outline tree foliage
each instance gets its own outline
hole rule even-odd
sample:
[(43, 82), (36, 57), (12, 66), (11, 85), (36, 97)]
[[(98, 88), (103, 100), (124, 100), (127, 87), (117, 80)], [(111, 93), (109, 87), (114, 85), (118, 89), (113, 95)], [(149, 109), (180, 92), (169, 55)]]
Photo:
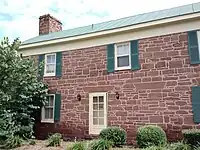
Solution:
[(8, 38), (4, 38), (0, 44), (0, 139), (4, 140), (12, 136), (18, 136), (24, 138), (30, 138), (33, 133), (33, 128), (35, 115), (38, 110), (42, 107), (46, 99), (47, 89), (47, 85), (40, 81), (37, 76), (38, 72), (38, 69), (34, 59), (28, 58), (22, 59), (17, 52), (20, 46), (20, 42), (17, 38), (14, 42), (10, 43)]

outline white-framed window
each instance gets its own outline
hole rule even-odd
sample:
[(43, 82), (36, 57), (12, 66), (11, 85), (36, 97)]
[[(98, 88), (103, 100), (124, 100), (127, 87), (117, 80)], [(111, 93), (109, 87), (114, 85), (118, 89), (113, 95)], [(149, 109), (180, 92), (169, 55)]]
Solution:
[(55, 102), (55, 94), (50, 94), (48, 95), (47, 96), (47, 101), (42, 109), (42, 115), (41, 115), (42, 117), (41, 122), (52, 123), (54, 123), (54, 116)]
[(197, 31), (197, 35), (198, 45), (199, 59), (200, 61), (200, 31)]
[(98, 135), (102, 129), (106, 128), (107, 126), (107, 93), (105, 92), (100, 92), (96, 93), (90, 93), (89, 96), (89, 134)]
[(45, 61), (44, 72), (44, 76), (55, 76), (56, 72), (56, 53), (52, 53), (50, 54), (46, 54), (45, 57)]
[(131, 59), (130, 52), (131, 54), (130, 49), (130, 42), (124, 42), (126, 43), (121, 43), (115, 44), (115, 70), (131, 69)]

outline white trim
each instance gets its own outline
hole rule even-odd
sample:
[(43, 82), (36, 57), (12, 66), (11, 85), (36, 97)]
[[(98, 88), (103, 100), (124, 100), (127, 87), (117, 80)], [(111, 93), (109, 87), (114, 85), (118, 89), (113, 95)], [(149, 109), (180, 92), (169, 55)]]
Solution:
[(42, 118), (41, 123), (54, 123), (54, 119), (43, 119)]
[[(56, 57), (56, 53), (48, 53), (50, 54), (45, 54), (45, 58), (44, 71), (44, 77), (55, 76), (56, 74)], [(55, 55), (55, 65), (54, 70), (55, 72), (53, 73), (46, 73), (46, 68), (47, 60), (47, 56), (49, 56), (50, 55)]]
[[(89, 134), (96, 135), (98, 135), (102, 129), (103, 129), (107, 127), (107, 116), (108, 110), (107, 105), (108, 101), (108, 97), (106, 92), (98, 92), (94, 93), (89, 93)], [(93, 97), (95, 96), (103, 96), (104, 98), (104, 125), (93, 125)]]
[(197, 31), (197, 35), (198, 45), (199, 57), (200, 60), (200, 31)]
[(54, 123), (54, 118), (55, 104), (55, 94), (49, 94), (46, 96), (54, 96), (53, 105), (53, 118), (51, 119), (45, 119), (45, 109), (46, 108), (42, 107), (41, 118), (41, 123)]
[(35, 43), (25, 45), (21, 45), (20, 48), (21, 49), (33, 47), (38, 46), (42, 46), (52, 44), (57, 44), (62, 42), (66, 42), (78, 40), (89, 38), (93, 38), (99, 36), (103, 36), (109, 34), (111, 34), (119, 32), (124, 32), (135, 29), (144, 28), (148, 27), (153, 26), (159, 25), (167, 23), (180, 21), (194, 18), (198, 18), (200, 17), (200, 13), (193, 13), (195, 14), (191, 14), (180, 16), (175, 17), (171, 18), (168, 18), (160, 20), (138, 24), (126, 27), (120, 28), (104, 31), (93, 33), (88, 34), (84, 35), (74, 36), (76, 37), (70, 37), (59, 39), (57, 39), (46, 41)]
[[(130, 42), (122, 42), (124, 43), (119, 43), (115, 44), (115, 70), (120, 70), (131, 69), (131, 53)], [(128, 56), (129, 56), (129, 66), (119, 67), (118, 68), (117, 58), (121, 56)], [(128, 44), (129, 48), (129, 54), (127, 55), (120, 55), (120, 56), (118, 55), (117, 54), (117, 46), (122, 45), (126, 45), (124, 44)]]
[(100, 36), (93, 38), (82, 40), (72, 40), (67, 42), (63, 42), (59, 44), (47, 44), (46, 46), (42, 46), (32, 47), (30, 45), (27, 47), (20, 46), (20, 48), (19, 52), (23, 54), (23, 56), (27, 56), (44, 54), (49, 53), (75, 50), (84, 48), (84, 50), (87, 48), (99, 46), (106, 45), (113, 43), (125, 42), (128, 41), (146, 38), (171, 34), (189, 31), (192, 30), (196, 30), (200, 29), (200, 17), (194, 19), (186, 20), (178, 22), (169, 23), (160, 25), (137, 29), (131, 30), (127, 32), (119, 32), (113, 33), (109, 35), (104, 36)]

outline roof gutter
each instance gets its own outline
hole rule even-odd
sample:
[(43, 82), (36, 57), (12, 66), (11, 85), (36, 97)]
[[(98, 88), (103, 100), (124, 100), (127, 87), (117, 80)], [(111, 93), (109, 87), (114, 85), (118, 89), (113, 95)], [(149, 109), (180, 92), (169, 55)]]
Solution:
[(60, 43), (73, 41), (80, 40), (97, 37), (99, 36), (103, 36), (116, 33), (125, 32), (131, 30), (135, 30), (140, 28), (144, 28), (153, 26), (158, 25), (175, 22), (187, 20), (191, 19), (200, 18), (200, 13), (191, 13), (193, 14), (184, 15), (171, 18), (168, 18), (160, 20), (144, 23), (139, 24), (125, 27), (109, 30), (93, 33), (82, 35), (71, 37), (64, 38), (51, 40), (47, 41), (46, 41), (35, 43), (25, 45), (21, 45), (20, 47), (20, 51), (22, 49), (26, 49), (35, 47), (48, 45), (53, 44), (58, 44)]

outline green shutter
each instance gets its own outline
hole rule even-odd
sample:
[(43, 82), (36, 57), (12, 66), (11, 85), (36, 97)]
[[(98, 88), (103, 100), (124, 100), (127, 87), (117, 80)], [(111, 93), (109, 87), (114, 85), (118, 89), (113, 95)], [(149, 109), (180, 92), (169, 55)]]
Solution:
[(59, 77), (62, 75), (62, 52), (57, 52), (56, 55), (56, 76)]
[(196, 64), (200, 63), (199, 52), (198, 43), (197, 32), (195, 31), (189, 31), (188, 34), (188, 49), (190, 57), (190, 60), (191, 64)]
[(138, 50), (138, 40), (133, 40), (135, 41), (131, 41), (131, 68), (132, 70), (136, 70), (140, 69), (139, 57)]
[(194, 123), (200, 123), (200, 86), (195, 86), (193, 87), (192, 88), (192, 105), (193, 115)]
[(115, 59), (114, 54), (114, 44), (111, 44), (107, 45), (107, 72), (112, 73), (110, 72), (114, 72), (114, 71), (115, 65), (114, 67), (115, 62), (114, 64)]
[(39, 55), (38, 66), (38, 68), (40, 67), (42, 68), (38, 69), (38, 71), (40, 76), (42, 77), (44, 74), (44, 56), (46, 55), (43, 54), (41, 55)]
[(61, 94), (55, 94), (55, 104), (54, 115), (54, 119), (55, 121), (59, 121), (60, 120), (60, 116), (61, 102)]

